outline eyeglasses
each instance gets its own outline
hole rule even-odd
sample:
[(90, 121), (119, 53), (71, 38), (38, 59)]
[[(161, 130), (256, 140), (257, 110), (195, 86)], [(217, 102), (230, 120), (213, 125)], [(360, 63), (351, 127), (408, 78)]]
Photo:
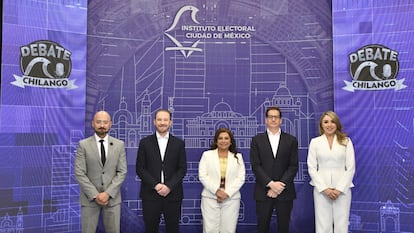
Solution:
[(110, 121), (102, 120), (98, 120), (94, 122), (99, 125), (104, 124), (105, 125), (109, 124)]
[(268, 115), (267, 117), (268, 119), (272, 119), (277, 120), (281, 118), (279, 115)]

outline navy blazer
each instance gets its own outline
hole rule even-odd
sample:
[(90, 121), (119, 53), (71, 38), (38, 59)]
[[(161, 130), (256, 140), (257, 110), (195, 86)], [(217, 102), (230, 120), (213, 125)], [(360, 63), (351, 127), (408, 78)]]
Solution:
[[(136, 173), (141, 179), (141, 185), (140, 196), (142, 200), (156, 200), (164, 198), (174, 201), (179, 201), (183, 199), (183, 192), (182, 181), (187, 171), (185, 145), (184, 141), (174, 136), (170, 133), (163, 162), (161, 156), (156, 136), (155, 133), (142, 139), (140, 142), (137, 154), (136, 165)], [(156, 184), (161, 183), (161, 170), (163, 170), (164, 176), (164, 184), (170, 188), (171, 192), (165, 197), (159, 196), (154, 188)]]
[(294, 179), (298, 170), (298, 142), (295, 137), (287, 133), (281, 132), (279, 144), (276, 159), (273, 155), (272, 149), (268, 138), (267, 131), (266, 132), (259, 134), (252, 138), (250, 153), (250, 162), (256, 178), (256, 182), (254, 192), (254, 198), (257, 200), (263, 200), (267, 199), (267, 192), (269, 188), (265, 186), (271, 181), (280, 181), (286, 184), (285, 190), (276, 198), (280, 200), (292, 200), (296, 198), (296, 193), (294, 185)]

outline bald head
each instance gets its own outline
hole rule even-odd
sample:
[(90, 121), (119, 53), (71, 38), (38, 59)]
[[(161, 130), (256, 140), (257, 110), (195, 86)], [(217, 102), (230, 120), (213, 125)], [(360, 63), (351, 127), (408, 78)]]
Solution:
[(95, 114), (95, 115), (92, 122), (92, 127), (94, 128), (95, 132), (99, 137), (104, 138), (107, 134), (108, 133), (110, 128), (112, 125), (110, 114), (105, 111), (100, 111)]
[(97, 117), (99, 118), (104, 117), (110, 119), (108, 120), (112, 120), (109, 118), (111, 118), (108, 112), (104, 111), (97, 111), (99, 112), (95, 113), (94, 117), (94, 121)]

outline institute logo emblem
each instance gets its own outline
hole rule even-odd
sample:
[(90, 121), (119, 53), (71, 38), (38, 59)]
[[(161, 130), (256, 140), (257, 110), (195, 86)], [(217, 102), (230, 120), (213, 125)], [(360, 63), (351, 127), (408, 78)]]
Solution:
[(403, 84), (404, 79), (398, 80), (397, 79), (399, 68), (398, 52), (382, 45), (373, 44), (365, 46), (350, 54), (349, 55), (349, 68), (352, 82), (344, 80), (346, 86), (342, 88), (347, 91), (353, 92), (356, 90), (381, 90), (394, 89), (395, 91), (408, 87)]
[(75, 84), (75, 80), (69, 80), (72, 67), (71, 56), (72, 53), (68, 50), (55, 42), (46, 40), (39, 41), (35, 41), (30, 44), (20, 47), (20, 68), (23, 75), (21, 76), (17, 75), (13, 75), (15, 79), (11, 84), (22, 88), (26, 86), (46, 88), (66, 88), (67, 90), (78, 88)]
[(231, 41), (234, 43), (238, 41), (250, 40), (252, 36), (252, 33), (256, 32), (256, 28), (252, 25), (202, 25), (197, 18), (197, 16), (200, 10), (196, 7), (191, 5), (185, 5), (176, 12), (174, 19), (170, 26), (164, 31), (164, 35), (173, 43), (173, 46), (169, 46), (165, 48), (165, 51), (179, 51), (185, 58), (189, 58), (194, 52), (203, 52), (203, 46), (202, 41), (209, 40), (213, 43), (221, 44), (224, 40)]
[(174, 18), (174, 20), (170, 26), (164, 33), (175, 45), (174, 47), (168, 47), (164, 50), (169, 51), (177, 50), (180, 51), (182, 55), (186, 58), (187, 58), (195, 51), (200, 52), (204, 51), (202, 49), (197, 47), (200, 42), (200, 39), (197, 40), (193, 42), (189, 42), (192, 44), (189, 46), (185, 46), (184, 43), (185, 42), (181, 42), (171, 34), (171, 30), (172, 32), (177, 26), (181, 18), (185, 12), (190, 12), (192, 22), (196, 24), (200, 24), (196, 18), (196, 16), (199, 11), (199, 9), (194, 6), (188, 5), (179, 9)]

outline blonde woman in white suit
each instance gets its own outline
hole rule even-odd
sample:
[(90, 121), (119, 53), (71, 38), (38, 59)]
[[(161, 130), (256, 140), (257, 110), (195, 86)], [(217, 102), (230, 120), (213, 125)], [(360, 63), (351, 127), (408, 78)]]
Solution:
[(238, 219), (241, 195), (239, 190), (245, 182), (245, 165), (241, 154), (237, 153), (235, 141), (232, 133), (229, 129), (221, 128), (216, 131), (210, 150), (203, 152), (199, 165), (199, 179), (203, 186), (201, 202), (201, 210), (203, 218), (203, 233), (235, 233)]
[(314, 187), (314, 192), (315, 220), (316, 233), (348, 233), (349, 218), (352, 194), (350, 189), (355, 186), (352, 181), (355, 173), (355, 163), (354, 148), (351, 140), (346, 134), (342, 132), (342, 126), (336, 113), (332, 111), (328, 111), (322, 114), (319, 124), (319, 130), (320, 136), (312, 139), (310, 143), (307, 161), (309, 174), (311, 178), (310, 184)]

